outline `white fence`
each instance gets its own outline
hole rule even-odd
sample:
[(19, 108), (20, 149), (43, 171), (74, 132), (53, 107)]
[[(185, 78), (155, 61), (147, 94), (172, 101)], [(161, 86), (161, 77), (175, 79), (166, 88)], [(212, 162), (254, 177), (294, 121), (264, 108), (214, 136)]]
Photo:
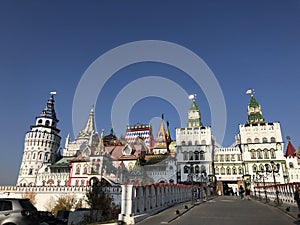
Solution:
[(254, 197), (260, 200), (267, 202), (273, 202), (276, 204), (296, 205), (296, 203), (294, 199), (294, 193), (299, 185), (300, 185), (300, 182), (296, 182), (294, 183), (281, 184), (271, 185), (259, 186), (255, 186), (252, 194), (253, 196)]
[(134, 224), (139, 221), (147, 217), (165, 209), (168, 207), (177, 203), (183, 202), (191, 200), (192, 196), (192, 186), (190, 185), (173, 184), (167, 183), (155, 183), (157, 184), (146, 185), (142, 185), (126, 184), (122, 185), (122, 197), (121, 212), (119, 215), (119, 221), (123, 221), (127, 224)]
[[(70, 186), (34, 186), (30, 187), (6, 186), (0, 186), (0, 197), (3, 198), (11, 197), (14, 198), (21, 198), (23, 194), (28, 193), (35, 193), (36, 195), (35, 197), (36, 203), (35, 205), (38, 210), (43, 211), (47, 210), (47, 206), (53, 201), (57, 200), (60, 196), (69, 195), (73, 195), (78, 202), (81, 198), (85, 204), (86, 194), (90, 187)], [(113, 198), (113, 202), (117, 205), (121, 205), (121, 194), (122, 190), (121, 187), (103, 187), (103, 190), (107, 193), (109, 192), (112, 198)], [(83, 205), (83, 207), (87, 207), (87, 205)]]

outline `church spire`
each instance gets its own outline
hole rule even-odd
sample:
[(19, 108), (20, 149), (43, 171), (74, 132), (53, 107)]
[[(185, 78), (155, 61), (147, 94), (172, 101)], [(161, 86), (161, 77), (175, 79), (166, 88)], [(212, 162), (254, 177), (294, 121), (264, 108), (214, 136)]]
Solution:
[(91, 109), (87, 122), (85, 126), (80, 132), (78, 136), (78, 138), (84, 136), (89, 136), (97, 131), (95, 131), (94, 113), (94, 105)]
[(47, 102), (47, 103), (44, 109), (41, 113), (39, 117), (44, 117), (52, 119), (56, 121), (57, 124), (58, 121), (56, 115), (55, 109), (54, 108), (54, 104), (55, 100), (54, 99), (54, 94), (55, 96), (56, 92), (50, 92), (50, 96), (51, 95)]
[(248, 106), (248, 119), (247, 123), (249, 124), (253, 124), (264, 123), (265, 121), (262, 115), (262, 112), (260, 104), (257, 101), (254, 96), (254, 91), (252, 90), (247, 90), (246, 94), (250, 94), (250, 100)]
[(189, 98), (190, 99), (192, 100), (192, 103), (190, 108), (188, 112), (188, 122), (187, 126), (188, 128), (195, 127), (202, 127), (203, 125), (202, 126), (200, 111), (195, 101), (196, 97), (196, 94), (192, 94), (194, 95), (190, 95)]

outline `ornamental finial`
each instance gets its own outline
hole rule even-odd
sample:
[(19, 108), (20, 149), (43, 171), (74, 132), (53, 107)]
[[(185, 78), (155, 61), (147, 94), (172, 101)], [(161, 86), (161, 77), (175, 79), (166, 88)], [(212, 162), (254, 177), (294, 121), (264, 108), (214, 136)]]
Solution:
[(255, 92), (254, 93), (254, 89), (248, 89), (246, 92), (246, 94), (251, 94), (249, 95), (253, 96)]

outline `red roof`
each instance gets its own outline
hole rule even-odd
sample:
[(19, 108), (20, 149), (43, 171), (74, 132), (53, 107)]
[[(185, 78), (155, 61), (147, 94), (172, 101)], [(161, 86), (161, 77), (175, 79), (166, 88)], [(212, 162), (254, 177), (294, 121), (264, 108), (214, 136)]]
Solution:
[(296, 151), (294, 147), (289, 140), (286, 151), (284, 156), (287, 158), (288, 157), (295, 157), (296, 155)]

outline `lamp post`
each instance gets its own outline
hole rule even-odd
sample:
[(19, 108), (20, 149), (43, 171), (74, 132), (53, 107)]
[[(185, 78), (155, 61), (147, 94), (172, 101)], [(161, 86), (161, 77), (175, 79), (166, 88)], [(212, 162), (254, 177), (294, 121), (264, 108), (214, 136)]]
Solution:
[[(268, 201), (266, 187), (265, 180), (266, 176), (262, 173), (265, 171), (258, 171), (257, 170), (256, 175), (260, 182), (262, 178), (264, 188), (265, 200), (266, 204)], [(259, 195), (260, 197), (260, 193), (259, 191)]]
[(274, 184), (275, 185), (276, 199), (277, 206), (281, 205), (280, 204), (279, 197), (279, 193), (278, 188), (276, 184), (276, 182), (275, 173), (279, 174), (280, 165), (279, 163), (275, 164), (274, 161), (269, 162), (271, 163), (271, 167), (270, 168), (269, 164), (265, 164), (267, 174), (268, 173), (272, 173)]
[(210, 188), (212, 188), (213, 195), (217, 194), (216, 193), (216, 176), (214, 175), (208, 175), (209, 183)]
[(189, 183), (190, 181), (192, 186), (191, 193), (192, 197), (191, 202), (192, 206), (194, 203), (194, 180), (193, 182), (194, 178), (194, 170), (193, 163), (190, 163), (190, 167), (188, 168), (187, 164), (186, 166), (189, 170), (187, 182)]

